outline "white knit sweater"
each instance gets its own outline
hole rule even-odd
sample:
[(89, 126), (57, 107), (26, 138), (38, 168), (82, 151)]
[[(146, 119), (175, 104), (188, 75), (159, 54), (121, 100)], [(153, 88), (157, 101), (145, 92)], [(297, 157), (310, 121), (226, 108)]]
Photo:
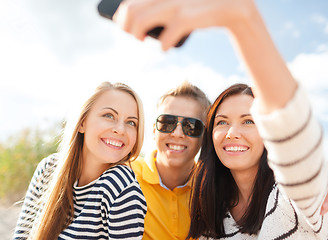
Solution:
[(252, 109), (252, 114), (257, 125), (260, 134), (268, 151), (269, 166), (273, 169), (276, 182), (269, 196), (266, 209), (266, 214), (261, 228), (256, 235), (243, 234), (239, 232), (235, 222), (230, 213), (224, 220), (224, 226), (227, 237), (223, 239), (262, 239), (266, 240), (277, 239), (328, 239), (328, 215), (320, 216), (320, 209), (327, 192), (327, 181), (328, 175), (327, 164), (324, 158), (323, 139), (323, 131), (320, 125), (313, 116), (308, 99), (303, 89), (299, 87), (292, 100), (282, 109), (280, 109), (268, 115), (260, 115), (258, 109), (258, 103), (255, 99)]

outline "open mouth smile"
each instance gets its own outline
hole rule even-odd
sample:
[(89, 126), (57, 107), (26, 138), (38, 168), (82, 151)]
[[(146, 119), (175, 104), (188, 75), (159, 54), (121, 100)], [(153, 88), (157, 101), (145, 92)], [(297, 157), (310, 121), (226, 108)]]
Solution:
[(106, 145), (111, 146), (116, 148), (120, 148), (124, 146), (124, 143), (121, 141), (110, 139), (102, 139), (102, 140)]
[(183, 145), (171, 144), (167, 144), (167, 147), (171, 150), (178, 151), (182, 151), (186, 149), (187, 147)]
[(244, 152), (248, 150), (249, 148), (250, 147), (242, 146), (230, 146), (228, 147), (224, 147), (224, 150), (228, 152)]

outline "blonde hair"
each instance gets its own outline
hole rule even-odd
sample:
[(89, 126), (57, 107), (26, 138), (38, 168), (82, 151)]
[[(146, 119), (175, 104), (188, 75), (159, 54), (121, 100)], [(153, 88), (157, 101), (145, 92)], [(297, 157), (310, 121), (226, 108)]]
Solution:
[(44, 239), (46, 240), (57, 239), (59, 234), (70, 224), (74, 216), (73, 185), (80, 177), (82, 168), (82, 150), (84, 138), (83, 134), (79, 132), (79, 128), (88, 115), (89, 111), (97, 100), (105, 91), (116, 90), (125, 92), (131, 95), (136, 101), (138, 109), (138, 117), (139, 121), (138, 126), (136, 143), (129, 154), (121, 160), (110, 167), (134, 160), (138, 157), (142, 147), (144, 136), (144, 115), (142, 103), (137, 94), (128, 86), (122, 83), (118, 83), (112, 84), (108, 82), (104, 82), (96, 88), (94, 93), (83, 105), (73, 128), (69, 128), (67, 124), (65, 127), (65, 131), (61, 145), (61, 155), (47, 192), (42, 200), (45, 203), (41, 214), (34, 227), (33, 232), (35, 232), (33, 239)]
[(205, 111), (204, 112), (205, 115), (211, 104), (205, 93), (200, 89), (196, 86), (187, 81), (185, 81), (179, 85), (175, 88), (170, 90), (160, 97), (160, 98), (157, 104), (157, 108), (159, 108), (164, 102), (167, 98), (168, 97), (172, 96), (173, 97), (185, 97), (193, 99), (197, 101)]

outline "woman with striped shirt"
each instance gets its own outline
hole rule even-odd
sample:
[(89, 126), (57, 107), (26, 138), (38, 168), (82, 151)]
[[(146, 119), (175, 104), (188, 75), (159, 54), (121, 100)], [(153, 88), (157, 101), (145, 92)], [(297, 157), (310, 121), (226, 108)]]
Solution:
[(136, 93), (129, 87), (121, 83), (113, 84), (105, 82), (97, 87), (95, 92), (83, 105), (77, 119), (72, 126), (66, 123), (64, 139), (61, 143), (61, 150), (59, 154), (54, 154), (42, 160), (36, 170), (29, 186), (14, 234), (14, 239), (142, 239), (144, 227), (144, 219), (147, 209), (145, 199), (133, 172), (130, 168), (128, 163), (139, 155), (143, 141), (144, 121), (142, 104)]

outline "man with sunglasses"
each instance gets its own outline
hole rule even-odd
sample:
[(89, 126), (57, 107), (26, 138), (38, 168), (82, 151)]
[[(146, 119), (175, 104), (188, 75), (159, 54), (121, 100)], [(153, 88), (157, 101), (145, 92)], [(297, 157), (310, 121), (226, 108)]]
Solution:
[(132, 163), (133, 170), (135, 171), (136, 175), (146, 199), (148, 209), (145, 220), (145, 230), (143, 239), (185, 239), (188, 233), (190, 224), (189, 208), (190, 182), (191, 173), (195, 163), (195, 157), (200, 148), (201, 144), (207, 110), (210, 105), (210, 103), (205, 94), (198, 88), (185, 81), (179, 86), (163, 95), (160, 99), (157, 106), (158, 112), (158, 116), (154, 125), (153, 132), (156, 145), (156, 149), (145, 159), (140, 158)]

